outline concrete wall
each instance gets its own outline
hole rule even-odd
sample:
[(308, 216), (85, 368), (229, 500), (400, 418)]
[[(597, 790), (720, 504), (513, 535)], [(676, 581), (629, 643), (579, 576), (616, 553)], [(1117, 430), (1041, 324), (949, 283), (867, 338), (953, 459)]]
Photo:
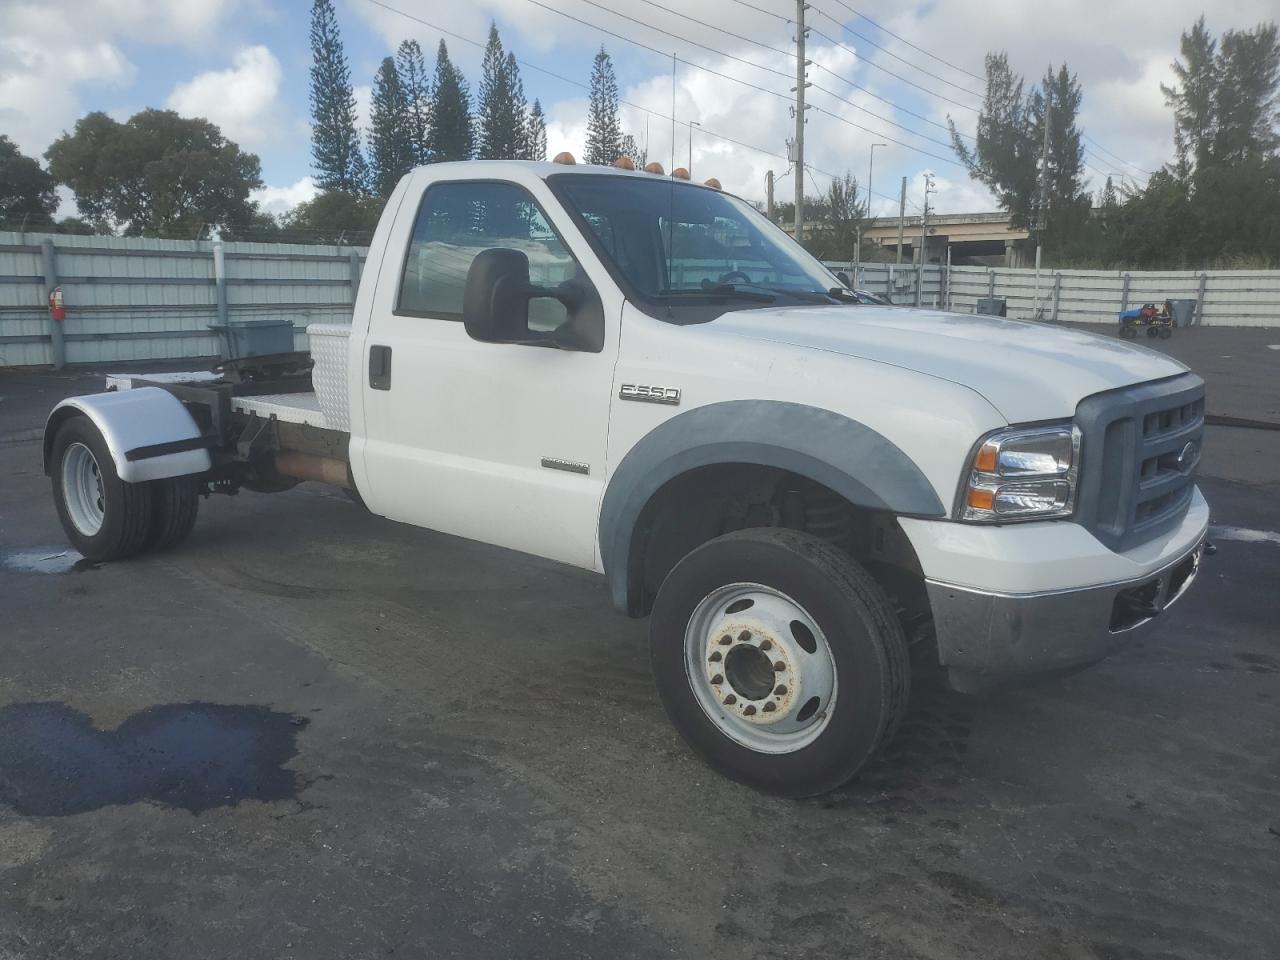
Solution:
[(221, 284), (215, 273), (214, 242), (0, 232), (0, 366), (48, 365), (55, 360), (46, 297), (44, 240), (53, 243), (54, 283), (62, 288), (68, 315), (62, 327), (66, 363), (76, 363), (214, 356), (221, 352), (221, 341), (207, 326), (220, 320), (219, 300), (226, 304), (221, 314), (231, 321), (287, 317), (295, 322), (295, 347), (305, 349), (308, 323), (349, 321), (363, 248), (232, 242), (222, 244), (224, 269)]

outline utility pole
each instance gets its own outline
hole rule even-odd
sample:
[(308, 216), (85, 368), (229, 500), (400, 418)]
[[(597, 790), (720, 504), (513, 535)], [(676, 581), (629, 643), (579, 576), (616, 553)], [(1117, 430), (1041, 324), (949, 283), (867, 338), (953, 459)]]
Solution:
[(905, 214), (906, 199), (907, 177), (903, 176), (901, 181), (900, 204), (900, 210), (898, 228), (897, 243), (896, 264), (900, 265), (902, 262), (904, 238)]
[(804, 0), (796, 0), (796, 101), (794, 109), (796, 124), (794, 146), (795, 181), (794, 198), (795, 207), (794, 222), (794, 236), (798, 243), (803, 239), (804, 211), (804, 136), (805, 114), (806, 69), (808, 62), (805, 57), (806, 26), (804, 17), (807, 4)]
[(1036, 235), (1035, 270), (1035, 287), (1033, 319), (1040, 319), (1043, 315), (1040, 303), (1040, 280), (1043, 231), (1047, 217), (1047, 199), (1048, 155), (1050, 143), (1050, 127), (1052, 104), (1048, 91), (1046, 91), (1043, 124), (1043, 137), (1035, 223)]
[(934, 189), (934, 176), (927, 172), (923, 175), (925, 179), (924, 202), (921, 224), (921, 235), (919, 261), (916, 275), (915, 306), (921, 306), (925, 267), (927, 262), (926, 253), (928, 230), (928, 221), (930, 212), (929, 198)]
[(766, 185), (767, 207), (766, 214), (768, 219), (772, 222), (774, 218), (775, 209), (774, 200), (774, 172), (770, 169), (766, 174)]

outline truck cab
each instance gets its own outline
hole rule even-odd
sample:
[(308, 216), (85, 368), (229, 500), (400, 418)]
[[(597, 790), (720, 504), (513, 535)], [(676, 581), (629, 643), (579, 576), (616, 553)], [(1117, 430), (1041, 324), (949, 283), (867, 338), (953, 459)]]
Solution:
[(349, 487), (379, 516), (549, 558), (600, 573), (619, 612), (650, 619), (650, 655), (660, 698), (687, 743), (718, 771), (759, 788), (794, 796), (824, 792), (852, 777), (890, 739), (907, 705), (912, 672), (941, 669), (958, 690), (1091, 663), (1138, 636), (1192, 584), (1204, 550), (1209, 510), (1193, 481), (1203, 432), (1204, 382), (1173, 359), (1129, 344), (1035, 323), (865, 304), (752, 206), (713, 185), (609, 167), (499, 161), (428, 165), (405, 176), (389, 200), (371, 245), (351, 324), (311, 328), (312, 355), (299, 371), (225, 370), (161, 382), (131, 376), (109, 379), (110, 392), (60, 404), (46, 428), (46, 464), (67, 535), (84, 555), (107, 560), (177, 544), (191, 527), (200, 493), (281, 489), (306, 478)]

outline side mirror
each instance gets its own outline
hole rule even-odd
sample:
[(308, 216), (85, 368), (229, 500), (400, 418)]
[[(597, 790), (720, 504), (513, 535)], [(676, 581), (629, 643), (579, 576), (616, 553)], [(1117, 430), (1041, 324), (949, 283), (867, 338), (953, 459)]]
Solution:
[(529, 339), (528, 320), (528, 300), (540, 292), (531, 287), (527, 254), (507, 247), (484, 250), (475, 257), (468, 271), (463, 298), (463, 321), (469, 337), (484, 342), (509, 342)]
[(834, 274), (845, 288), (852, 289), (853, 285), (847, 273), (843, 271), (839, 271)]

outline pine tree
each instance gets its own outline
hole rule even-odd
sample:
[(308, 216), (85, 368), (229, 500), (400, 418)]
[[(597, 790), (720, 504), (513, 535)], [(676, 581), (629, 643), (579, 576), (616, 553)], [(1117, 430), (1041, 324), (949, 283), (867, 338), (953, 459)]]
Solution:
[(384, 198), (389, 196), (402, 176), (411, 170), (415, 162), (411, 128), (412, 117), (395, 63), (391, 57), (385, 57), (374, 80), (371, 102), (369, 138), (369, 155), (374, 193)]
[(415, 164), (430, 162), (427, 146), (431, 94), (422, 49), (416, 40), (409, 39), (401, 42), (396, 55), (396, 68), (407, 111), (407, 125)]
[(366, 191), (368, 175), (361, 150), (359, 134), (356, 125), (356, 104), (350, 80), (350, 72), (340, 36), (332, 0), (314, 0), (310, 36), (313, 58), (311, 70), (312, 155), (317, 175), (317, 184), (323, 188), (358, 193)]
[(1229, 31), (1223, 35), (1218, 58), (1219, 81), (1215, 105), (1218, 120), (1213, 155), (1218, 162), (1233, 163), (1274, 154), (1280, 144), (1280, 44), (1275, 23), (1267, 23), (1249, 31)]
[(431, 100), (430, 120), (427, 137), (427, 147), (430, 158), (434, 162), (472, 159), (475, 149), (475, 140), (471, 114), (469, 89), (465, 79), (450, 60), (445, 42), (441, 40), (439, 44)]
[(618, 90), (611, 59), (602, 46), (594, 59), (591, 80), (585, 162), (592, 164), (611, 165), (620, 155), (621, 132), (618, 114)]
[(1205, 165), (1209, 160), (1214, 138), (1214, 110), (1218, 78), (1216, 43), (1208, 34), (1203, 15), (1196, 21), (1189, 33), (1183, 33), (1180, 47), (1181, 59), (1174, 62), (1171, 66), (1180, 86), (1160, 85), (1167, 105), (1174, 108), (1175, 140), (1180, 174), (1185, 177), (1195, 167)]
[(531, 160), (542, 161), (547, 160), (547, 139), (545, 117), (539, 100), (535, 99), (529, 116), (526, 141), (526, 158)]
[(1042, 150), (1046, 101), (1049, 105), (1049, 146), (1046, 188), (1047, 209), (1044, 213), (1046, 244), (1059, 252), (1067, 240), (1080, 234), (1089, 216), (1090, 198), (1082, 183), (1084, 171), (1084, 147), (1077, 119), (1083, 93), (1077, 79), (1064, 63), (1056, 72), (1050, 68), (1037, 91), (1031, 97), (1027, 112), (1030, 121), (1029, 142), (1035, 145), (1037, 161)]
[(523, 90), (514, 56), (505, 54), (496, 26), (492, 22), (483, 60), (478, 113), (480, 127), (477, 154), (479, 159), (518, 159), (527, 153), (527, 122)]

